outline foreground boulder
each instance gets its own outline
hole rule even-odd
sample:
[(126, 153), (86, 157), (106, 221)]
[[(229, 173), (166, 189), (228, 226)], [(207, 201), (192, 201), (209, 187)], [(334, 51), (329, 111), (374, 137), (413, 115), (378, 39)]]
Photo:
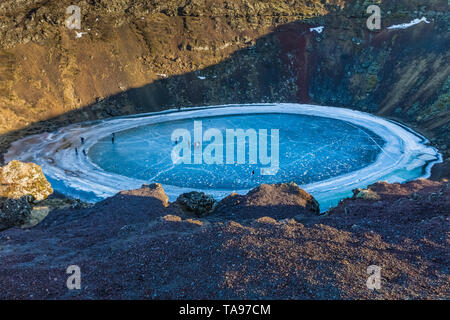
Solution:
[(264, 184), (252, 190), (246, 195), (233, 194), (227, 197), (220, 202), (215, 210), (214, 215), (228, 218), (238, 220), (258, 218), (266, 216), (276, 219), (291, 218), (300, 215), (318, 215), (320, 212), (319, 203), (309, 194), (293, 183), (280, 184), (270, 185)]
[(358, 189), (360, 188), (353, 190), (353, 195), (352, 199), (360, 199), (372, 201), (376, 201), (380, 200), (380, 196), (374, 191), (369, 188), (367, 189)]
[(177, 198), (176, 203), (182, 210), (192, 213), (199, 217), (209, 214), (212, 210), (216, 202), (214, 198), (202, 192), (192, 192), (186, 193), (181, 195)]
[(10, 228), (29, 224), (34, 225), (43, 219), (49, 211), (44, 208), (40, 208), (33, 211), (33, 203), (44, 200), (54, 192), (51, 186), (44, 175), (40, 166), (32, 163), (23, 163), (19, 161), (12, 161), (5, 166), (0, 168), (0, 231)]
[(25, 163), (15, 160), (10, 162), (6, 165), (0, 168), (0, 197), (11, 199), (19, 199), (30, 194), (36, 201), (41, 201), (45, 199), (53, 193), (53, 189), (43, 173), (41, 167), (32, 163)]
[(154, 198), (155, 202), (155, 205), (160, 206), (167, 207), (169, 204), (169, 199), (163, 188), (161, 184), (156, 183), (149, 185), (144, 185), (139, 189), (123, 191), (118, 194), (124, 196), (133, 197), (150, 198)]

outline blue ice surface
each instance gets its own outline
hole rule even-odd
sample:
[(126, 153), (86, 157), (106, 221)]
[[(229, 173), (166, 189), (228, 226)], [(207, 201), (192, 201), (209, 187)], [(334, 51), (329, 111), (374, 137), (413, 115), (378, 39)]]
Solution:
[[(237, 190), (250, 189), (264, 183), (268, 184), (288, 182), (293, 182), (303, 185), (332, 178), (361, 169), (375, 162), (385, 142), (381, 137), (366, 129), (344, 121), (330, 118), (305, 115), (267, 113), (261, 114), (218, 116), (172, 121), (140, 127), (116, 133), (114, 144), (110, 137), (105, 137), (89, 149), (88, 155), (93, 162), (106, 171), (141, 180), (180, 187), (207, 190)], [(280, 169), (276, 175), (262, 175), (259, 169), (269, 167), (261, 164), (249, 164), (248, 146), (246, 150), (246, 164), (212, 164), (185, 164), (173, 165), (171, 155), (174, 144), (171, 140), (172, 132), (176, 129), (188, 129), (193, 137), (194, 120), (202, 120), (203, 132), (210, 128), (220, 129), (224, 137), (223, 154), (226, 161), (225, 129), (267, 129), (269, 134), (268, 142), (269, 156), (271, 150), (270, 129), (279, 129)], [(192, 154), (194, 154), (194, 142), (192, 141)], [(237, 150), (235, 145), (235, 159)], [(205, 141), (203, 149), (207, 146)]]

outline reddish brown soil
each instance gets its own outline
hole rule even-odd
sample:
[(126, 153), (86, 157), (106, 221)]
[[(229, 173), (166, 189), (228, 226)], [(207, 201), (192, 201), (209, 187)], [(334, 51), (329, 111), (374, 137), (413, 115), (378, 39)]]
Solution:
[[(241, 219), (239, 223), (213, 216), (199, 220), (193, 220), (172, 206), (166, 206), (164, 195), (158, 190), (147, 188), (131, 192), (124, 192), (87, 209), (66, 209), (53, 211), (45, 221), (31, 230), (15, 229), (0, 233), (0, 299), (76, 299), (83, 298), (106, 299), (188, 299), (264, 298), (299, 299), (450, 299), (449, 249), (449, 231), (450, 186), (448, 182), (436, 182), (421, 180), (402, 185), (377, 184), (371, 187), (381, 197), (380, 201), (346, 199), (327, 215), (320, 217), (306, 211), (299, 205), (300, 214), (293, 219), (275, 220), (269, 217)], [(76, 264), (82, 268), (82, 290), (69, 291), (66, 287), (66, 267)], [(377, 291), (367, 290), (367, 267), (371, 265), (382, 267), (382, 288)], [(286, 203), (281, 199), (279, 204), (280, 212)], [(252, 198), (260, 204), (269, 200)]]
[(308, 62), (308, 55), (306, 49), (307, 43), (310, 37), (306, 35), (310, 33), (308, 25), (298, 23), (298, 24), (285, 25), (280, 28), (276, 34), (276, 36), (280, 44), (281, 55), (284, 65), (288, 66), (294, 70), (296, 70), (296, 76), (295, 74), (297, 89), (298, 90), (297, 97), (298, 101), (302, 103), (309, 103), (311, 99), (309, 95), (309, 74), (308, 66), (311, 66)]

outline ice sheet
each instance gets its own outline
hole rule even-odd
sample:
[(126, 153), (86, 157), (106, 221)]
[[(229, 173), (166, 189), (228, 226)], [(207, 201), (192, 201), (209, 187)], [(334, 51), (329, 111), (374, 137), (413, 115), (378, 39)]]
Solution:
[[(342, 120), (373, 133), (382, 138), (385, 142), (375, 162), (363, 168), (325, 180), (301, 185), (304, 189), (317, 197), (323, 211), (336, 204), (342, 197), (350, 195), (352, 189), (363, 187), (378, 181), (402, 182), (413, 179), (429, 177), (432, 165), (443, 160), (436, 149), (430, 146), (425, 138), (402, 126), (390, 121), (365, 113), (348, 109), (322, 106), (293, 104), (251, 104), (249, 105), (233, 105), (186, 109), (182, 112), (173, 111), (118, 118), (81, 124), (76, 124), (65, 127), (53, 133), (46, 133), (28, 137), (13, 143), (5, 157), (5, 161), (17, 160), (34, 162), (42, 166), (44, 172), (56, 189), (86, 201), (97, 201), (113, 195), (119, 191), (136, 188), (150, 181), (143, 179), (138, 179), (106, 171), (96, 164), (88, 157), (84, 156), (82, 150), (87, 152), (102, 139), (108, 138), (111, 134), (143, 126), (165, 122), (202, 117), (274, 113), (308, 115)], [(205, 191), (219, 199), (234, 191), (238, 193), (246, 193), (249, 189), (219, 188), (221, 189), (201, 188), (196, 191)], [(193, 188), (162, 183), (171, 201), (181, 193), (192, 190)], [(87, 140), (84, 146), (80, 146), (80, 136)], [(76, 146), (79, 151), (77, 155), (73, 150)]]

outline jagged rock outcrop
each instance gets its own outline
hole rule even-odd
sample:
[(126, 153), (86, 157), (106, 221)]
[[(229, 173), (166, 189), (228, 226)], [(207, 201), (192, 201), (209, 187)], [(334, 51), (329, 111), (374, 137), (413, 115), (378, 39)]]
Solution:
[(40, 166), (32, 163), (24, 163), (15, 160), (10, 162), (6, 165), (0, 168), (0, 197), (12, 199), (19, 199), (30, 194), (35, 201), (42, 201), (54, 192), (51, 185), (47, 180)]
[(199, 217), (207, 215), (212, 211), (216, 202), (213, 197), (202, 192), (188, 192), (190, 193), (185, 193), (179, 196), (176, 201), (175, 204), (179, 206), (183, 210), (193, 214)]
[(13, 161), (0, 168), (0, 231), (9, 228), (19, 226), (31, 226), (35, 225), (44, 219), (49, 212), (49, 208), (45, 206), (34, 207), (37, 202), (47, 199), (53, 193), (53, 189), (45, 177), (40, 166), (32, 163), (23, 163), (19, 161)]
[(239, 220), (253, 219), (266, 216), (277, 219), (292, 218), (299, 215), (308, 215), (310, 216), (319, 214), (320, 210), (318, 202), (309, 194), (300, 188), (294, 183), (283, 183), (285, 184), (268, 185), (264, 184), (252, 190), (245, 195), (232, 194), (219, 202), (214, 212), (214, 216), (230, 219)]
[[(450, 184), (446, 179), (440, 182), (420, 179), (403, 184), (395, 183), (379, 182), (370, 186), (365, 190), (377, 195), (376, 199), (369, 197), (356, 197), (342, 200), (338, 206), (330, 210), (327, 216), (323, 218), (323, 223), (333, 225), (340, 229), (349, 230), (353, 232), (383, 234), (391, 239), (398, 239), (404, 237), (407, 233), (413, 239), (424, 237), (429, 241), (441, 242), (444, 247), (448, 246), (450, 223)], [(449, 255), (442, 259), (448, 261)]]
[(381, 199), (380, 198), (378, 194), (369, 188), (370, 189), (357, 189), (353, 190), (353, 199), (360, 199), (376, 201)]
[(133, 190), (123, 191), (118, 194), (121, 196), (133, 197), (154, 198), (155, 200), (159, 200), (162, 205), (162, 206), (166, 207), (169, 205), (169, 201), (168, 197), (163, 188), (161, 184), (157, 183), (153, 183), (155, 184), (148, 185), (144, 185), (139, 189)]

